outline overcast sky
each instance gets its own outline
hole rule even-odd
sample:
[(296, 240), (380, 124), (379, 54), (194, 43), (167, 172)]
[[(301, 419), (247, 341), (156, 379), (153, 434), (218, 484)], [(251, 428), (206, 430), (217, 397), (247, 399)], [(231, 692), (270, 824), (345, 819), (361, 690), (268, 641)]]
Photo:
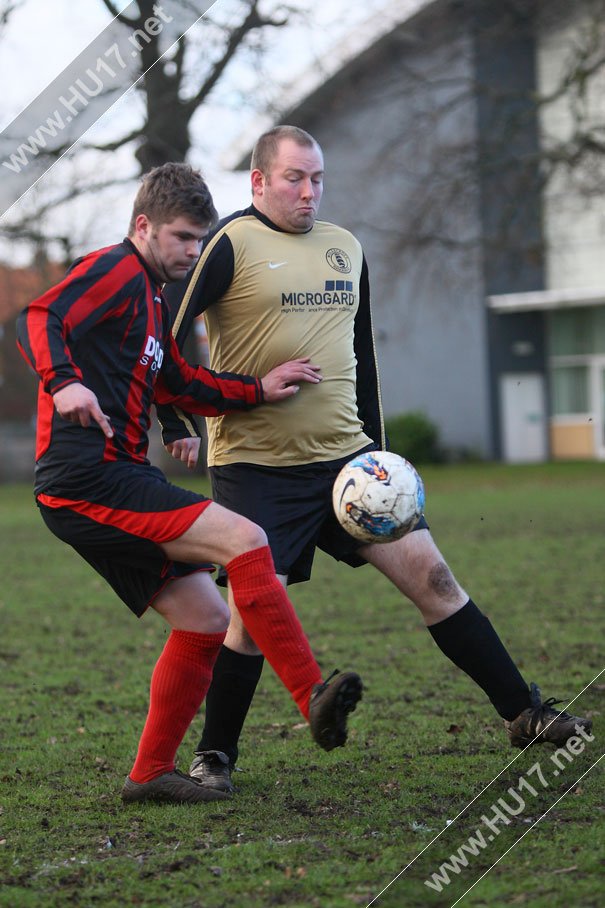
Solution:
[[(5, 89), (0, 104), (0, 130), (6, 127), (107, 25), (110, 17), (100, 0), (53, 0), (24, 0), (23, 6), (13, 14), (1, 37), (0, 82)], [(319, 71), (314, 61), (321, 59), (332, 65), (366, 41), (387, 17), (385, 11), (416, 4), (419, 0), (293, 0), (308, 9), (310, 26), (272, 30), (269, 53), (266, 58), (272, 86), (288, 86), (301, 81), (302, 74)], [(202, 168), (209, 181), (221, 215), (246, 204), (249, 197), (247, 175), (229, 173), (228, 161), (233, 159), (233, 148), (247, 133), (251, 138), (258, 124), (255, 115), (240, 104), (232, 109), (223, 101), (219, 104), (208, 103), (191, 124), (195, 148), (191, 162)], [(126, 217), (132, 196), (132, 191), (116, 196), (112, 204), (112, 217), (94, 216), (88, 239), (97, 244), (115, 241), (115, 208), (123, 208), (119, 217)], [(128, 130), (121, 128), (127, 110), (132, 117), (133, 104), (138, 103), (131, 92), (99, 121), (95, 129), (113, 137)], [(76, 154), (68, 163), (60, 162), (46, 179), (60, 180), (81, 166), (85, 175), (90, 164), (80, 163)], [(119, 153), (99, 166), (123, 172), (129, 167), (136, 172), (131, 148), (126, 154)], [(216, 0), (211, 9), (216, 14), (227, 8), (231, 0)], [(123, 9), (130, 3), (121, 1), (118, 8)]]
[[(24, 0), (23, 5), (13, 13), (3, 34), (0, 58), (0, 83), (10, 90), (2, 96), (0, 111), (0, 129), (4, 128), (20, 111), (31, 100), (108, 24), (110, 17), (101, 0), (52, 0)], [(292, 4), (309, 10), (312, 29), (278, 29), (270, 61), (276, 79), (286, 80), (310, 62), (314, 53), (319, 54), (328, 49), (332, 53), (337, 53), (335, 42), (382, 9), (393, 5), (393, 0), (291, 0)], [(230, 0), (216, 0), (209, 9), (215, 13), (228, 6)], [(130, 5), (131, 0), (113, 0), (120, 11)], [(401, 0), (400, 6), (406, 6), (406, 0)]]

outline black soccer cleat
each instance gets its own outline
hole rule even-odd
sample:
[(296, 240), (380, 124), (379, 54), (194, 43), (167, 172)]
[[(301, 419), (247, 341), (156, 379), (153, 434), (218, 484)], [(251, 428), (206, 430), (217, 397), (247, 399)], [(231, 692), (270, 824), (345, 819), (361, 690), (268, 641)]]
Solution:
[(349, 713), (354, 711), (362, 696), (363, 687), (361, 679), (357, 673), (351, 672), (338, 673), (336, 670), (325, 682), (314, 686), (309, 705), (309, 721), (311, 733), (316, 743), (326, 751), (345, 745), (347, 738), (347, 718)]
[(196, 752), (188, 773), (205, 788), (232, 793), (234, 789), (231, 777), (232, 768), (228, 757), (224, 752), (214, 750)]
[(530, 686), (530, 699), (531, 705), (521, 713), (513, 720), (504, 722), (512, 746), (523, 748), (533, 742), (542, 743), (551, 743), (557, 746), (564, 746), (568, 739), (574, 735), (581, 729), (590, 734), (592, 727), (592, 720), (574, 716), (564, 711), (558, 711), (553, 708), (555, 704), (562, 702), (551, 697), (542, 703), (540, 688), (533, 682)]
[(193, 778), (176, 770), (158, 776), (145, 783), (137, 783), (127, 777), (121, 792), (121, 798), (126, 803), (137, 803), (148, 801), (166, 803), (196, 803), (228, 799), (230, 795), (225, 792), (206, 788)]

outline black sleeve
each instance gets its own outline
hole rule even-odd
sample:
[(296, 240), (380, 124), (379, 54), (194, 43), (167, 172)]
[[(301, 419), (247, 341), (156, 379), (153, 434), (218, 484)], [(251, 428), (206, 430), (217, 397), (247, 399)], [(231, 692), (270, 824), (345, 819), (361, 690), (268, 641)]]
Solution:
[(385, 449), (387, 444), (385, 435), (380, 394), (380, 387), (371, 313), (368, 268), (364, 257), (360, 282), (360, 301), (354, 327), (354, 350), (356, 358), (356, 388), (358, 412), (363, 424), (364, 431), (381, 449)]
[[(234, 262), (233, 248), (230, 240), (223, 232), (219, 235), (211, 234), (204, 244), (198, 263), (189, 277), (166, 287), (163, 293), (169, 308), (173, 332), (178, 348), (182, 353), (185, 340), (194, 327), (194, 320), (226, 292), (233, 278)], [(168, 405), (158, 405), (156, 409), (162, 432), (162, 440), (165, 445), (176, 440), (201, 434), (193, 417), (176, 407)]]

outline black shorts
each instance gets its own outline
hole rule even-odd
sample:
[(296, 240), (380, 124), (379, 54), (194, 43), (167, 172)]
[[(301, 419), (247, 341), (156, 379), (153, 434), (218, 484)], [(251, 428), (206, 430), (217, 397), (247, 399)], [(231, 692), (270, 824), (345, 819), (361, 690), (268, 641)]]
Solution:
[(37, 503), (46, 524), (57, 537), (72, 546), (111, 586), (116, 593), (137, 616), (141, 616), (169, 581), (199, 571), (213, 571), (215, 566), (208, 563), (188, 564), (172, 561), (165, 556), (159, 544), (177, 538), (188, 529), (212, 500), (191, 491), (170, 484), (159, 469), (149, 465), (126, 462), (116, 462), (97, 466), (94, 471), (73, 472), (68, 490), (62, 489), (63, 495), (38, 493)]
[[(217, 503), (248, 518), (263, 528), (267, 535), (277, 573), (288, 576), (290, 584), (310, 579), (316, 546), (336, 559), (356, 568), (367, 563), (356, 552), (363, 544), (346, 532), (337, 521), (332, 506), (332, 487), (338, 471), (355, 455), (351, 454), (337, 460), (287, 467), (273, 467), (242, 463), (209, 468), (212, 484), (213, 498)], [(217, 583), (226, 586), (226, 573), (220, 568)], [(414, 529), (428, 528), (423, 516)], [(368, 445), (363, 451), (375, 449), (375, 445)]]

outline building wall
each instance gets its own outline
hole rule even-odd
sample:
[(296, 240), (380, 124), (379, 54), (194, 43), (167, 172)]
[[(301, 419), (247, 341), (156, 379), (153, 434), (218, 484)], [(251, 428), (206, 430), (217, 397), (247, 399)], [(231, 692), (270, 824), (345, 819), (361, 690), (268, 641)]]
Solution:
[[(602, 265), (605, 245), (605, 166), (603, 154), (582, 152), (582, 136), (593, 134), (600, 143), (605, 125), (605, 67), (598, 65), (588, 78), (578, 78), (577, 71), (581, 64), (588, 72), (605, 52), (605, 25), (601, 0), (580, 0), (573, 4), (555, 0), (542, 10), (537, 51), (537, 84), (539, 96), (547, 102), (541, 105), (540, 121), (542, 146), (567, 162), (572, 151), (576, 155), (573, 167), (567, 165), (553, 166), (543, 194), (546, 286), (551, 291), (578, 291), (577, 305), (548, 313), (549, 343), (548, 371), (556, 391), (551, 416), (551, 448), (553, 457), (560, 459), (605, 458), (605, 270)], [(582, 290), (590, 287), (595, 304), (589, 308), (580, 305)], [(569, 86), (563, 94), (560, 89), (565, 82)], [(597, 297), (599, 288), (602, 292), (602, 303)]]
[[(603, 155), (555, 168), (544, 190), (543, 179), (549, 165), (542, 152), (572, 133), (572, 109), (583, 127), (599, 121), (605, 129), (605, 76), (601, 74), (565, 91), (555, 103), (534, 103), (563, 87), (562, 75), (578, 47), (594, 44), (583, 62), (593, 64), (605, 46), (605, 21), (597, 13), (604, 0), (531, 0), (504, 4), (497, 0), (436, 0), (344, 68), (281, 120), (304, 126), (320, 140), (326, 154), (327, 174), (322, 216), (351, 228), (363, 242), (371, 274), (376, 334), (386, 415), (420, 408), (436, 422), (448, 447), (474, 449), (487, 456), (504, 456), (503, 426), (515, 426), (511, 378), (523, 376), (540, 407), (534, 408), (526, 394), (528, 431), (541, 422), (541, 457), (564, 450), (579, 450), (578, 436), (568, 444), (551, 417), (553, 361), (548, 346), (549, 311), (529, 306), (500, 313), (486, 310), (486, 296), (605, 285), (601, 263), (605, 226)], [(590, 361), (592, 409), (601, 455), (605, 457), (605, 399), (605, 380), (600, 363)], [(507, 412), (502, 408), (504, 387), (508, 396)]]
[[(536, 79), (535, 58), (535, 18), (530, 4), (519, 6), (488, 0), (482, 0), (473, 10), (477, 96), (480, 204), (483, 273), (487, 295), (540, 290), (544, 284), (541, 181), (539, 164), (540, 140), (534, 99)], [(538, 312), (501, 314), (487, 314), (490, 373), (490, 408), (493, 451), (497, 458), (516, 459), (544, 459), (548, 454), (546, 360), (544, 340), (545, 328), (543, 314)], [(530, 396), (534, 403), (523, 397), (529, 386), (536, 386)], [(519, 387), (519, 397), (511, 395), (512, 386)], [(518, 412), (526, 407), (522, 418)]]
[(452, 5), (432, 4), (430, 14), (398, 28), (293, 114), (291, 121), (308, 129), (321, 142), (326, 158), (325, 194), (320, 215), (350, 228), (362, 241), (370, 269), (377, 349), (381, 367), (384, 404), (386, 415), (420, 409), (438, 424), (445, 445), (490, 454), (490, 447), (483, 279), (478, 245), (479, 223), (475, 167), (476, 115), (473, 88), (473, 45), (469, 30)]
[[(556, 98), (542, 105), (540, 115), (541, 138), (544, 149), (554, 148), (571, 139), (578, 130), (585, 130), (597, 124), (601, 126), (600, 139), (605, 125), (605, 68), (601, 67), (593, 76), (560, 95), (560, 86), (579, 61), (581, 49), (593, 45), (594, 51), (584, 61), (589, 68), (596, 54), (604, 52), (605, 26), (602, 17), (602, 4), (586, 0), (571, 3), (555, 0), (544, 7), (539, 24), (537, 51), (537, 87), (540, 98)], [(585, 158), (572, 167), (559, 166), (547, 184), (544, 195), (544, 232), (546, 244), (546, 288), (551, 289), (583, 288), (604, 286), (603, 251), (605, 244), (605, 195), (603, 191), (604, 167), (593, 158)]]

